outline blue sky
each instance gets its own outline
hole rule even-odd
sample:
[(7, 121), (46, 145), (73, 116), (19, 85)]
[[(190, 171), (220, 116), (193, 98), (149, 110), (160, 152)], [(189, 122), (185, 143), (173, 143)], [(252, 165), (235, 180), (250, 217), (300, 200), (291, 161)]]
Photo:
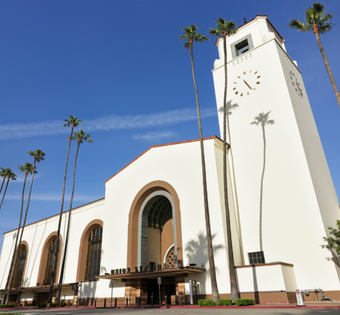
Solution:
[[(286, 49), (291, 58), (297, 61), (302, 74), (337, 193), (340, 194), (340, 168), (339, 164), (340, 110), (325, 69), (314, 35), (296, 32), (286, 26), (293, 18), (304, 20), (304, 10), (314, 2), (304, 0), (264, 1), (174, 0), (170, 1), (136, 0), (114, 1), (58, 0), (42, 1), (2, 0), (0, 4), (0, 100), (1, 104), (0, 127), (1, 158), (0, 167), (9, 167), (18, 174), (18, 182), (10, 182), (4, 203), (0, 212), (0, 245), (3, 239), (2, 233), (16, 228), (19, 215), (23, 177), (17, 166), (32, 161), (26, 151), (40, 149), (46, 153), (46, 160), (38, 165), (38, 174), (35, 179), (28, 219), (28, 224), (60, 212), (61, 195), (69, 129), (63, 127), (63, 120), (73, 114), (85, 122), (79, 127), (90, 133), (94, 143), (81, 145), (78, 159), (74, 207), (104, 197), (105, 187), (103, 182), (152, 145), (198, 138), (195, 97), (192, 79), (189, 51), (183, 49), (183, 45), (178, 38), (184, 25), (197, 24), (201, 33), (206, 34), (208, 29), (215, 26), (215, 18), (233, 19), (237, 25), (242, 25), (244, 16), (249, 20), (257, 14), (267, 14), (269, 19), (286, 41)], [(213, 62), (219, 56), (212, 37), (210, 42), (196, 45), (194, 49), (198, 89), (203, 113), (203, 131), (205, 137), (219, 135), (212, 75)], [(331, 32), (321, 37), (326, 52), (336, 81), (340, 84), (339, 27), (335, 27)], [(64, 210), (68, 209), (72, 181), (71, 177), (76, 146), (72, 144)], [(322, 1), (334, 16), (333, 22), (340, 26), (340, 1)]]

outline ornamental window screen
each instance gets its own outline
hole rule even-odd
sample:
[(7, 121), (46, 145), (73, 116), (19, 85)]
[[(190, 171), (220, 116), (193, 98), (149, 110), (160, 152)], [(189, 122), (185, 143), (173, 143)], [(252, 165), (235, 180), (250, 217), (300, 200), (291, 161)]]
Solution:
[(260, 264), (265, 263), (264, 253), (263, 251), (259, 251), (259, 252), (248, 253), (249, 260), (249, 264), (253, 265), (256, 264)]
[(85, 271), (85, 280), (95, 280), (95, 276), (98, 276), (100, 273), (101, 248), (102, 242), (102, 227), (98, 227), (93, 230), (92, 230), (88, 239), (87, 248), (86, 264)]
[(166, 266), (167, 268), (171, 268), (176, 267), (176, 259), (175, 250), (174, 246), (173, 246), (168, 253), (166, 259)]
[(26, 246), (21, 246), (19, 250), (18, 258), (16, 264), (15, 272), (14, 273), (13, 286), (14, 288), (18, 288), (21, 287), (22, 283), (23, 274), (25, 266), (27, 250)]
[(57, 239), (55, 238), (51, 243), (49, 247), (48, 252), (46, 264), (45, 273), (43, 284), (44, 285), (49, 285), (51, 282), (51, 277), (54, 263), (55, 259), (55, 254), (57, 242), (56, 241)]

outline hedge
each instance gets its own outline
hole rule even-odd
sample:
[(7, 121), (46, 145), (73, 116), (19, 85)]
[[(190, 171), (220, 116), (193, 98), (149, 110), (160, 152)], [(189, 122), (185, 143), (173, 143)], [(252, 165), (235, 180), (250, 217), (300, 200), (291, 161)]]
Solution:
[(230, 306), (232, 304), (232, 300), (230, 299), (219, 299), (217, 305), (218, 306)]
[(239, 306), (255, 305), (255, 303), (254, 299), (236, 299), (235, 302), (236, 305)]
[[(39, 303), (38, 306), (40, 308), (53, 307), (57, 307), (57, 304), (55, 303)], [(61, 304), (62, 308), (63, 307), (67, 305), (67, 303), (63, 302)]]
[(216, 306), (216, 304), (213, 300), (209, 299), (200, 299), (202, 300), (198, 300), (198, 303), (200, 307), (205, 306)]
[(0, 307), (1, 309), (6, 308), (12, 308), (16, 305), (12, 304), (0, 304)]

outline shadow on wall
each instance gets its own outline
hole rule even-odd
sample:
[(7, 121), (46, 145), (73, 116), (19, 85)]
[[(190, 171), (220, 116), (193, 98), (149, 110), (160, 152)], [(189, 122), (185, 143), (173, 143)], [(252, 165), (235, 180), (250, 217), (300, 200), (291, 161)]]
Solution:
[[(193, 239), (188, 242), (185, 247), (185, 251), (187, 252), (186, 256), (188, 257), (188, 264), (196, 263), (199, 268), (203, 265), (206, 269), (206, 273), (201, 275), (200, 279), (199, 292), (197, 292), (201, 294), (206, 292), (206, 275), (209, 274), (209, 267), (208, 260), (209, 262), (208, 254), (207, 241), (207, 237), (205, 233), (200, 231), (196, 240)], [(214, 256), (216, 252), (225, 247), (221, 244), (219, 245), (214, 245), (213, 248)], [(217, 234), (216, 233), (212, 235), (212, 243)], [(215, 266), (216, 272), (219, 269)]]

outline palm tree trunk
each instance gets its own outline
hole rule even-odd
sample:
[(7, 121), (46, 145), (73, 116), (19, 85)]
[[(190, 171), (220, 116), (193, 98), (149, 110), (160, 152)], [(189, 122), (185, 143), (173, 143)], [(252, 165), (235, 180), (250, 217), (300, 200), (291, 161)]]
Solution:
[[(20, 250), (20, 246), (21, 240), (18, 246), (17, 244), (18, 240), (20, 231), (22, 217), (24, 201), (24, 194), (27, 176), (28, 172), (25, 173), (22, 194), (21, 209), (19, 221), (18, 230), (16, 237), (14, 250), (9, 273), (8, 276), (5, 288), (5, 293), (7, 290), (7, 286), (8, 288), (8, 293), (4, 298), (5, 302), (8, 295), (8, 300), (10, 295), (12, 284), (12, 283), (16, 269), (17, 263), (18, 254)], [(13, 266), (14, 264), (14, 268), (13, 270)], [(8, 285), (9, 282), (9, 287)]]
[(1, 185), (0, 192), (1, 193), (3, 187), (6, 177), (5, 175), (4, 177)]
[(4, 193), (1, 201), (0, 208), (1, 209), (4, 199), (6, 193), (10, 178), (8, 178), (7, 181)]
[[(20, 245), (22, 240), (22, 239), (26, 222), (27, 218), (28, 211), (29, 207), (31, 194), (33, 183), (36, 160), (34, 158), (34, 161), (32, 175), (30, 187), (27, 204), (26, 208), (25, 215), (21, 231), (19, 242)], [(8, 293), (6, 304), (8, 304), (9, 296), (9, 294)], [(14, 269), (15, 271), (16, 266), (16, 264)], [(8, 287), (11, 287), (11, 283), (10, 286)]]
[(194, 44), (190, 43), (190, 52), (192, 68), (192, 72), (195, 90), (197, 108), (200, 139), (201, 162), (202, 166), (203, 190), (204, 195), (204, 199), (205, 217), (207, 234), (208, 252), (210, 272), (212, 291), (212, 299), (217, 303), (219, 297), (214, 260), (211, 232), (209, 212), (208, 199), (206, 177), (206, 173), (205, 160), (203, 139), (200, 110), (198, 96), (197, 86), (195, 76), (194, 62), (193, 55), (193, 45)]
[[(71, 138), (73, 133), (73, 129), (75, 127), (72, 125), (70, 137), (67, 154), (65, 170), (64, 174), (64, 178), (62, 196), (61, 206), (59, 218), (57, 235), (56, 250), (55, 250), (53, 263), (51, 275), (50, 289), (49, 292), (48, 303), (52, 303), (52, 300), (53, 290), (55, 278), (57, 266), (58, 255), (60, 242), (59, 241), (60, 236), (60, 232), (62, 217), (64, 201), (65, 190), (67, 171), (69, 155), (70, 147), (72, 139)], [(58, 303), (59, 298), (60, 297), (56, 296), (55, 302)]]
[(317, 43), (318, 45), (324, 61), (326, 69), (328, 73), (332, 86), (336, 96), (339, 106), (340, 108), (340, 95), (337, 87), (333, 76), (330, 68), (329, 63), (324, 50), (321, 42), (320, 37), (318, 30), (315, 30), (314, 32), (316, 37)]
[(226, 151), (227, 147), (226, 136), (226, 131), (227, 109), (226, 105), (227, 95), (227, 63), (226, 40), (226, 35), (223, 36), (224, 58), (225, 82), (223, 104), (224, 109), (223, 114), (223, 139), (224, 143), (223, 150), (223, 171), (224, 193), (224, 197), (226, 217), (227, 232), (228, 252), (229, 270), (230, 280), (231, 298), (233, 302), (239, 298), (239, 294), (237, 286), (236, 274), (234, 260), (232, 241), (230, 219), (230, 214), (228, 198), (227, 172), (227, 158)]
[(59, 297), (61, 296), (61, 292), (63, 280), (64, 271), (66, 258), (68, 242), (69, 237), (69, 233), (71, 221), (71, 215), (74, 192), (75, 182), (75, 177), (77, 160), (78, 152), (79, 152), (80, 142), (78, 142), (75, 158), (73, 176), (73, 181), (72, 192), (71, 196), (69, 213), (67, 227), (67, 231), (66, 235), (64, 252), (61, 269), (61, 273), (60, 275), (58, 288), (57, 295)]
[(259, 233), (260, 247), (260, 251), (263, 251), (262, 232), (262, 214), (263, 208), (262, 210), (263, 196), (263, 186), (265, 169), (266, 157), (266, 144), (265, 133), (265, 129), (264, 125), (262, 125), (263, 137), (264, 146), (263, 149), (263, 169), (261, 179), (260, 198), (260, 207), (259, 226)]

